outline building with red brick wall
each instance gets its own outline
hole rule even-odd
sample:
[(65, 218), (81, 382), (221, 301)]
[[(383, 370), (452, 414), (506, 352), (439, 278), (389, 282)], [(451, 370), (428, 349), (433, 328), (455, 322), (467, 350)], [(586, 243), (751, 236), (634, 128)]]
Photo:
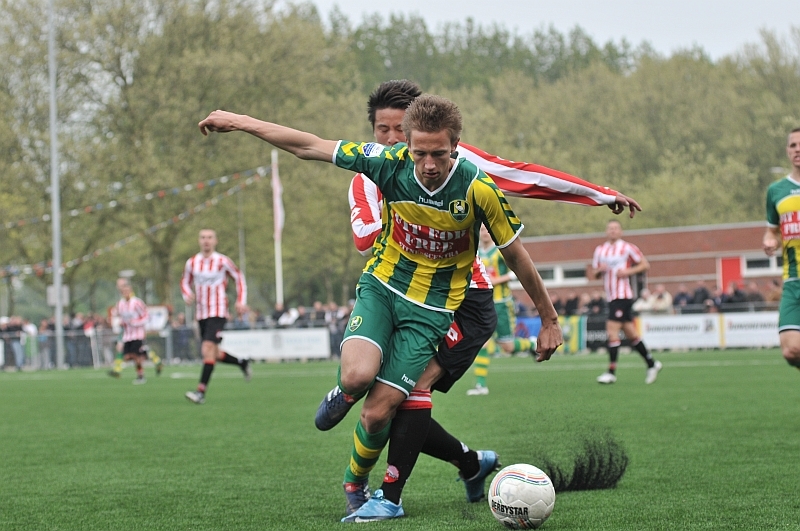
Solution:
[[(652, 265), (646, 276), (646, 285), (664, 284), (670, 293), (676, 293), (680, 284), (685, 284), (691, 292), (701, 280), (710, 291), (716, 286), (724, 287), (734, 281), (743, 286), (755, 281), (762, 292), (766, 294), (773, 279), (780, 279), (782, 274), (782, 257), (766, 257), (761, 244), (766, 225), (763, 221), (742, 223), (654, 229), (624, 230), (623, 239), (637, 245)], [(570, 293), (594, 292), (603, 290), (601, 281), (587, 278), (586, 271), (591, 262), (595, 247), (606, 240), (605, 232), (599, 233), (523, 238), (523, 242), (544, 280), (549, 292), (565, 297)], [(518, 283), (513, 283), (514, 295), (523, 304), (530, 305), (530, 300)]]

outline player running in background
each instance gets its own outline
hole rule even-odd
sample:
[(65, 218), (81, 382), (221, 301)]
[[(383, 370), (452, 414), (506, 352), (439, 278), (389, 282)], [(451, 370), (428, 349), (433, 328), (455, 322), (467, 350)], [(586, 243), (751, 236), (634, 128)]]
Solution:
[[(454, 323), (408, 399), (399, 406), (391, 425), (387, 473), (381, 489), (386, 500), (399, 504), (400, 494), (413, 469), (420, 452), (456, 465), (464, 482), (468, 501), (476, 502), (482, 499), (486, 477), (499, 465), (497, 454), (488, 450), (476, 452), (446, 431), (431, 415), (430, 391), (447, 392), (468, 369), (482, 346), (495, 331), (496, 315), (492, 300), (492, 287), (480, 260), (475, 259), (472, 281), (464, 301), (454, 315)], [(495, 172), (504, 176), (491, 175), (495, 181), (515, 190), (517, 195), (587, 205), (608, 205), (617, 214), (630, 207), (632, 216), (639, 207), (635, 201), (615, 191), (542, 166), (505, 160), (460, 142), (459, 153), (469, 153), (470, 160), (487, 173)], [(406, 80), (393, 80), (381, 84), (370, 96), (368, 102), (368, 116), (377, 143), (391, 146), (407, 140), (401, 127), (407, 106), (422, 92), (416, 83)], [(363, 256), (372, 256), (374, 243), (382, 230), (381, 212), (383, 207), (381, 190), (362, 174), (356, 174), (350, 184), (349, 197), (354, 244)], [(330, 429), (340, 421), (356, 401), (344, 394), (337, 386), (327, 396), (320, 407), (315, 423), (320, 430)], [(344, 483), (348, 514), (352, 513), (369, 500), (368, 477), (356, 483)], [(373, 507), (366, 507), (356, 516), (366, 518)]]
[[(134, 360), (136, 368), (137, 377), (132, 383), (136, 384), (143, 384), (147, 382), (144, 376), (143, 364), (147, 357), (147, 351), (144, 344), (146, 333), (145, 326), (148, 320), (148, 314), (147, 307), (143, 301), (135, 296), (128, 280), (120, 277), (115, 284), (121, 297), (116, 306), (116, 313), (120, 320), (122, 331), (113, 368), (109, 373), (113, 377), (120, 378), (123, 360)], [(156, 365), (156, 373), (160, 374), (162, 366), (159, 359)]]
[(229, 276), (235, 283), (237, 295), (235, 309), (240, 315), (247, 310), (246, 300), (247, 294), (245, 278), (230, 258), (215, 251), (218, 242), (216, 232), (210, 229), (204, 229), (199, 232), (200, 252), (187, 260), (181, 282), (182, 295), (186, 304), (196, 303), (195, 310), (195, 317), (199, 325), (203, 363), (200, 380), (196, 391), (189, 391), (185, 394), (186, 398), (197, 404), (203, 404), (210, 379), (217, 361), (239, 366), (248, 382), (251, 376), (251, 367), (248, 359), (239, 359), (219, 349), (219, 344), (222, 340), (221, 333), (224, 328), (229, 313), (226, 289)]
[[(350, 464), (345, 474), (345, 483), (361, 482), (371, 471), (389, 437), (389, 423), (398, 405), (408, 397), (453, 321), (452, 313), (462, 302), (473, 270), (479, 224), (486, 224), (542, 316), (543, 323), (538, 345), (539, 362), (549, 358), (562, 341), (556, 314), (538, 273), (518, 237), (522, 226), (493, 182), (470, 162), (453, 157), (461, 131), (461, 114), (453, 103), (437, 96), (420, 96), (411, 104), (403, 120), (403, 130), (409, 143), (387, 148), (380, 144), (322, 140), (316, 136), (218, 110), (199, 123), (202, 132), (244, 130), (301, 158), (333, 162), (343, 168), (355, 170), (372, 179), (384, 195), (384, 218), (386, 222), (375, 252), (360, 279), (355, 303), (342, 346), (339, 388), (353, 397), (367, 396), (355, 432)], [(402, 506), (383, 499), (388, 518), (403, 516)], [(375, 499), (383, 500), (377, 491)]]
[(514, 273), (508, 268), (499, 250), (494, 244), (489, 233), (482, 230), (480, 236), (480, 244), (478, 250), (478, 255), (489, 275), (493, 288), (494, 309), (497, 316), (497, 325), (493, 335), (482, 348), (475, 359), (475, 370), (476, 382), (475, 386), (467, 391), (468, 396), (485, 395), (489, 392), (486, 380), (491, 357), (496, 354), (498, 345), (507, 354), (532, 351), (533, 342), (529, 339), (515, 337), (516, 321), (516, 313), (509, 283), (515, 279)]
[(606, 297), (609, 303), (609, 312), (606, 324), (610, 362), (608, 371), (597, 378), (600, 384), (612, 384), (616, 382), (615, 374), (621, 341), (619, 334), (622, 329), (632, 346), (645, 360), (647, 367), (645, 383), (650, 384), (655, 381), (662, 366), (661, 362), (654, 360), (639, 336), (632, 314), (632, 307), (636, 297), (631, 287), (630, 277), (649, 269), (649, 263), (637, 246), (621, 239), (622, 233), (621, 224), (615, 220), (607, 222), (606, 231), (607, 241), (595, 248), (590, 274), (595, 278), (603, 278)]
[(792, 169), (785, 178), (771, 184), (767, 191), (766, 208), (767, 228), (763, 238), (763, 247), (767, 255), (772, 256), (782, 245), (783, 269), (783, 287), (779, 312), (779, 336), (783, 356), (789, 364), (800, 369), (800, 285), (798, 271), (798, 251), (800, 247), (800, 180), (800, 128), (795, 128), (788, 134), (786, 152)]

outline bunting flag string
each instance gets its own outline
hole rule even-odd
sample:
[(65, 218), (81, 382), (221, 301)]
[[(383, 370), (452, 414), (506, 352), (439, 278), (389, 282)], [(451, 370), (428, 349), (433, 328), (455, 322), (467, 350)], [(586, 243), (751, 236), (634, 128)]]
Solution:
[[(244, 188), (261, 180), (262, 176), (267, 174), (260, 167), (242, 182), (192, 208), (150, 227), (139, 233), (134, 234), (80, 257), (62, 263), (62, 269), (68, 269), (118, 249), (139, 239), (146, 234), (152, 234), (169, 226), (179, 223), (200, 212), (215, 206), (223, 199), (241, 192)], [(0, 268), (0, 278), (11, 276), (28, 275), (35, 274), (39, 276), (53, 271), (53, 263), (44, 261), (35, 264), (15, 265), (7, 265)], [(235, 174), (244, 177), (244, 173)]]
[[(240, 179), (256, 176), (262, 178), (270, 172), (268, 165), (256, 168), (220, 177), (168, 189), (164, 189), (140, 195), (88, 205), (80, 208), (64, 209), (63, 214), (72, 217), (76, 217), (80, 215), (94, 213), (98, 211), (116, 208), (128, 204), (165, 198), (192, 191), (201, 190)], [(0, 230), (8, 230), (35, 224), (51, 222), (51, 217), (48, 213), (42, 216), (0, 223)]]

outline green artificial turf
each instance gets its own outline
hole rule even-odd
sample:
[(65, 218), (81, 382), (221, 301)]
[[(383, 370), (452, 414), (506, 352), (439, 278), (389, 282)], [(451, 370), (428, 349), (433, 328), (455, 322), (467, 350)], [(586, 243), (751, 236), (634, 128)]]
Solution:
[[(0, 374), (0, 529), (27, 530), (326, 530), (347, 527), (337, 522), (343, 515), (342, 474), (347, 463), (358, 407), (331, 432), (317, 432), (312, 420), (321, 397), (335, 384), (336, 362), (256, 364), (252, 381), (246, 384), (237, 368), (217, 366), (204, 406), (188, 403), (182, 393), (195, 388), (200, 366), (172, 367), (157, 379), (149, 369), (147, 385), (132, 386), (133, 371), (127, 368), (121, 380), (110, 379), (103, 370), (79, 370)], [(536, 465), (546, 458), (569, 467), (584, 438), (608, 432), (624, 446), (631, 461), (617, 489), (558, 493), (554, 512), (543, 530), (755, 530), (800, 529), (800, 372), (788, 366), (776, 350), (657, 353), (665, 367), (655, 385), (644, 385), (645, 367), (638, 355), (622, 355), (616, 385), (601, 386), (594, 380), (606, 367), (605, 355), (558, 356), (543, 365), (526, 358), (492, 359), (488, 396), (465, 396), (474, 379), (469, 373), (448, 395), (434, 394), (434, 418), (474, 449), (496, 449), (505, 465), (523, 461)], [(397, 521), (365, 524), (368, 529), (501, 530), (485, 503), (467, 504), (454, 467), (423, 455), (402, 497), (407, 517)], [(378, 488), (385, 466), (382, 460), (373, 472), (372, 487)]]

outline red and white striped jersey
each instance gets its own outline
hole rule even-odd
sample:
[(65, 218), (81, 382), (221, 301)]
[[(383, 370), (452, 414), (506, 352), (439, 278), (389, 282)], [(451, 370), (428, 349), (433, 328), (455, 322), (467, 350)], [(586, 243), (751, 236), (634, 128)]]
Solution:
[(123, 331), (122, 341), (127, 342), (139, 340), (144, 341), (146, 334), (145, 326), (148, 320), (148, 314), (147, 307), (143, 301), (137, 297), (133, 296), (129, 299), (121, 298), (116, 305), (116, 313), (120, 319)]
[[(616, 201), (616, 191), (606, 187), (598, 186), (571, 175), (542, 166), (528, 163), (511, 161), (492, 155), (465, 143), (458, 143), (458, 153), (489, 175), (504, 193), (511, 195), (591, 206), (611, 205)], [(371, 256), (373, 245), (382, 228), (382, 194), (376, 185), (361, 174), (356, 174), (351, 183), (348, 195), (351, 212), (351, 223), (355, 246), (363, 256)], [(473, 281), (470, 288), (491, 289), (492, 285), (481, 261), (477, 257), (473, 269)]]
[(196, 300), (195, 319), (201, 320), (213, 317), (219, 317), (228, 318), (228, 303), (226, 291), (228, 276), (235, 281), (237, 295), (237, 304), (246, 304), (247, 292), (245, 278), (230, 258), (214, 251), (208, 258), (199, 253), (187, 260), (181, 282), (182, 295), (185, 301), (193, 292)]
[(605, 265), (607, 270), (603, 275), (605, 293), (608, 301), (620, 299), (633, 299), (634, 297), (629, 277), (620, 278), (616, 275), (620, 270), (628, 268), (642, 261), (643, 255), (637, 246), (620, 239), (614, 242), (606, 242), (596, 247), (593, 258), (592, 267), (597, 270), (601, 265)]
[[(381, 213), (382, 207), (382, 194), (374, 182), (359, 173), (354, 176), (351, 182), (348, 194), (351, 213), (351, 224), (355, 246), (363, 256), (372, 256), (373, 246), (382, 229)], [(481, 260), (476, 257), (473, 266), (470, 288), (475, 289), (492, 289), (492, 284)]]

